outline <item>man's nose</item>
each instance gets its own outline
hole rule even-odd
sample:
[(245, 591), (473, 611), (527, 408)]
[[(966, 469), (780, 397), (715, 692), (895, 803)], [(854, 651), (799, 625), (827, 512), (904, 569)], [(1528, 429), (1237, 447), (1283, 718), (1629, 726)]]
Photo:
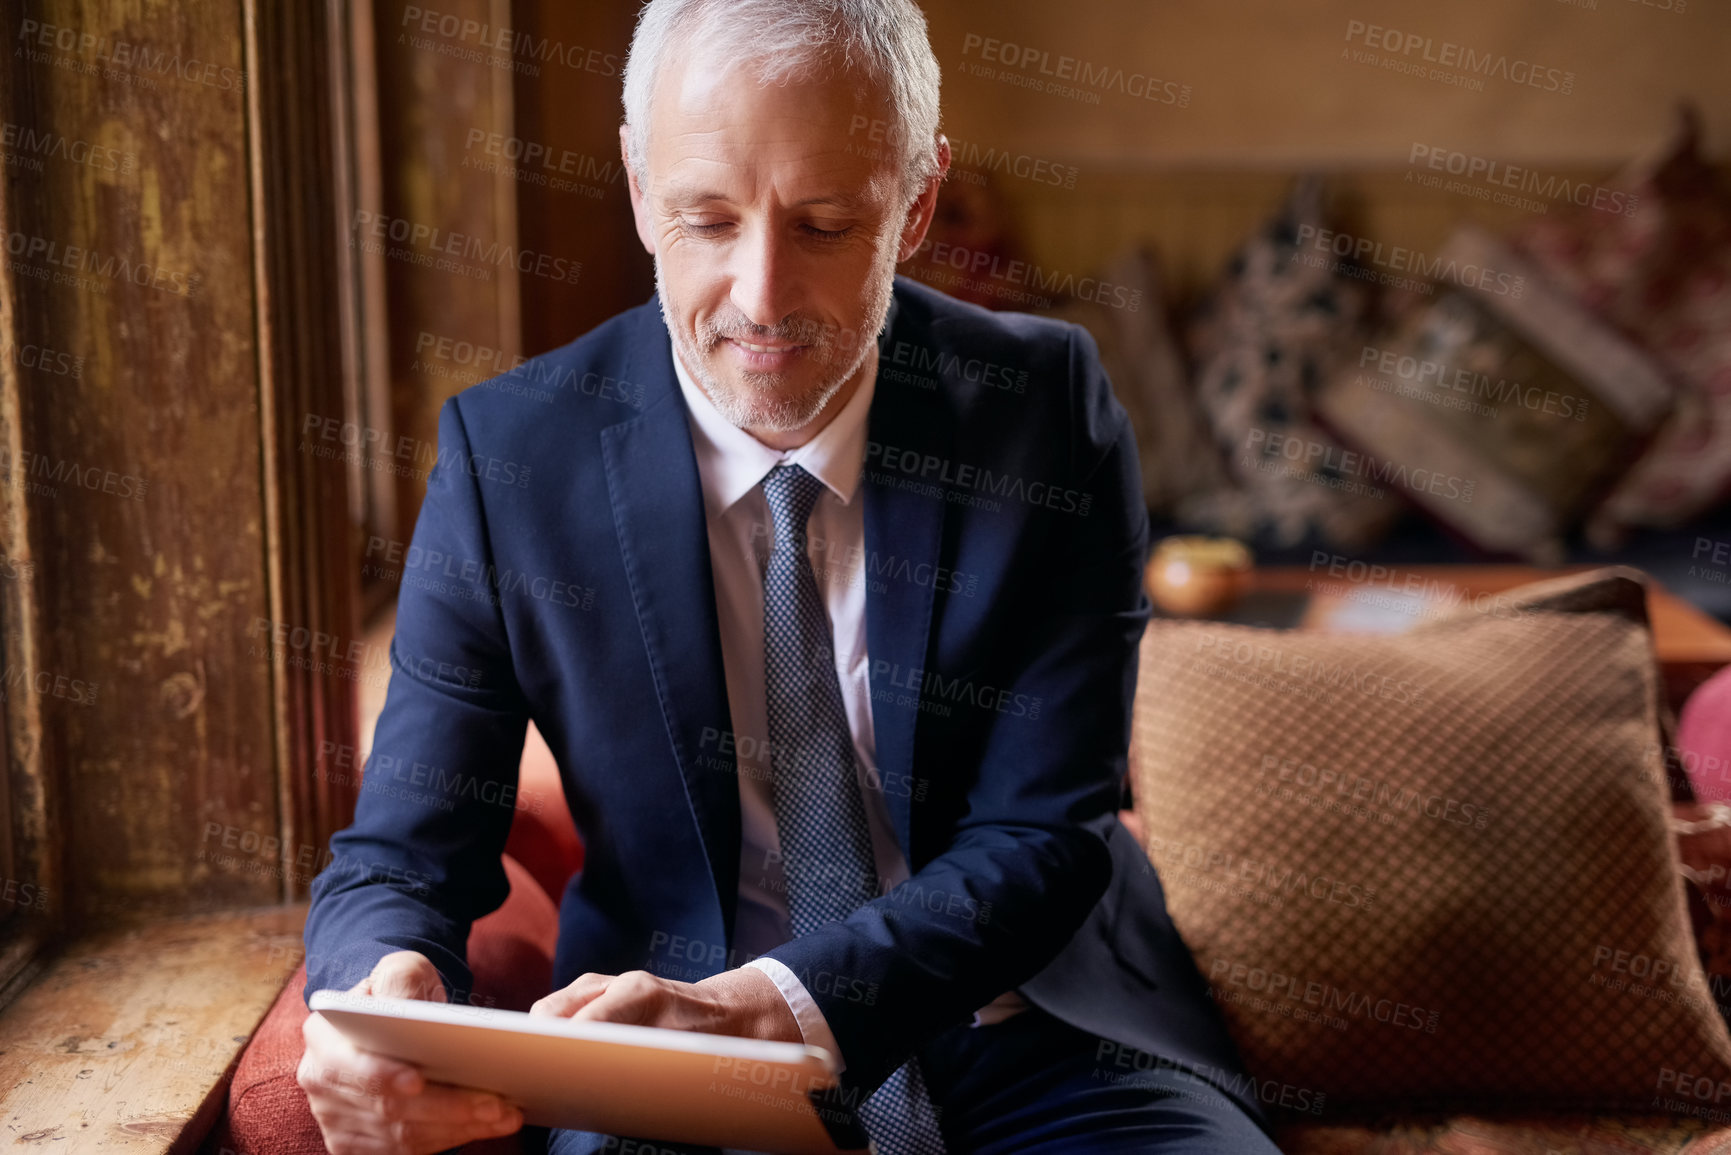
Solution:
[(733, 269), (731, 298), (733, 303), (751, 323), (772, 328), (796, 310), (796, 260), (789, 241), (776, 235), (774, 229), (752, 229), (734, 249), (735, 264)]

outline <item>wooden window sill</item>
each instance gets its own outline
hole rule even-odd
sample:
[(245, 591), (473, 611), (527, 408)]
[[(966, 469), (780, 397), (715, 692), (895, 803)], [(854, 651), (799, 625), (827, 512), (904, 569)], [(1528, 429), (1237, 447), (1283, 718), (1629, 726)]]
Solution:
[(192, 1151), (216, 1122), (226, 1100), (227, 1083), (244, 1047), (301, 959), (301, 935), (307, 908), (302, 904), (158, 921), (88, 936), (55, 956), (0, 1015), (0, 1089), (0, 1136), (27, 1149), (74, 1151), (100, 1147), (119, 1152)]

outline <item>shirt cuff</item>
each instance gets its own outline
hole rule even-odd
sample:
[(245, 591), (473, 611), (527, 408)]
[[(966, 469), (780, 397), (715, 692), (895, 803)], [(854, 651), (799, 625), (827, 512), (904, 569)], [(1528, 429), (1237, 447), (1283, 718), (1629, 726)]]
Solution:
[(768, 976), (775, 985), (795, 1017), (805, 1044), (824, 1049), (833, 1057), (837, 1075), (845, 1070), (845, 1061), (825, 1018), (806, 988), (789, 968), (778, 960), (768, 957), (760, 957), (747, 962), (744, 967), (758, 970)]

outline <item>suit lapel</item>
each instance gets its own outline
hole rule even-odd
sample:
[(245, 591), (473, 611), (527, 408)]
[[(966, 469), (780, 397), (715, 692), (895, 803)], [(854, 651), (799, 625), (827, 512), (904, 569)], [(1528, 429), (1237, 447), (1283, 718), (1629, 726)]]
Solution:
[(713, 737), (731, 729), (701, 486), (685, 410), (673, 372), (669, 342), (656, 301), (644, 309), (637, 340), (622, 377), (644, 387), (645, 409), (639, 417), (602, 429), (601, 440), (611, 505), (625, 569), (663, 715), (707, 859), (727, 941), (731, 941), (738, 888), (741, 829), (737, 768)]
[[(882, 359), (868, 423), (868, 443), (863, 481), (866, 562), (866, 625), (870, 691), (878, 768), (885, 786), (885, 799), (895, 832), (913, 871), (921, 866), (912, 841), (910, 802), (917, 789), (914, 773), (914, 749), (932, 620), (935, 583), (897, 579), (903, 559), (912, 566), (939, 563), (947, 501), (930, 493), (919, 477), (885, 465), (885, 460), (911, 452), (947, 461), (954, 439), (949, 411), (935, 398), (883, 379)], [(906, 332), (906, 311), (897, 304), (888, 317), (880, 349), (893, 340), (930, 343), (930, 331)], [(873, 571), (889, 576), (874, 581)]]

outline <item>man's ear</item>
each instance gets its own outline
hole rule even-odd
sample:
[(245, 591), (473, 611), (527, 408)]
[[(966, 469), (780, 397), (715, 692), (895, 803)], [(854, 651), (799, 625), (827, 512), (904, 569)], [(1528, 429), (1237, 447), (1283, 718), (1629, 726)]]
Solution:
[(622, 159), (627, 180), (629, 197), (637, 233), (647, 252), (652, 255), (656, 253), (653, 230), (650, 225), (644, 195), (638, 181), (635, 168), (632, 163), (629, 126), (622, 123), (619, 130)]
[(951, 149), (947, 137), (939, 133), (936, 150), (938, 169), (917, 196), (910, 210), (903, 228), (897, 255), (897, 263), (908, 260), (920, 247), (935, 215), (935, 206), (940, 186), (951, 163)]

